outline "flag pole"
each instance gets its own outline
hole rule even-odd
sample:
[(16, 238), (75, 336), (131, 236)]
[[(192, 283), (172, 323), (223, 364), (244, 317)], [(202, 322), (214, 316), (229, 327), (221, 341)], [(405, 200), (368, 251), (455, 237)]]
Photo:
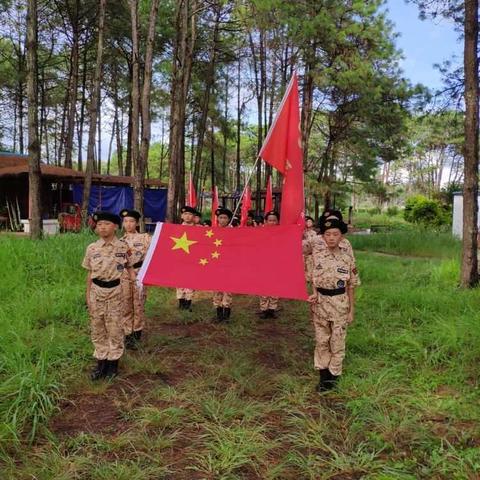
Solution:
[[(249, 184), (254, 173), (259, 160), (260, 160), (260, 156), (258, 155), (257, 154), (256, 160), (248, 177), (245, 183), (245, 185), (243, 189), (242, 194), (240, 198), (241, 199), (244, 197), (247, 187)], [(233, 221), (233, 219), (238, 212), (239, 207), (241, 202), (239, 201), (233, 213), (232, 218), (229, 223), (229, 225), (231, 225)]]

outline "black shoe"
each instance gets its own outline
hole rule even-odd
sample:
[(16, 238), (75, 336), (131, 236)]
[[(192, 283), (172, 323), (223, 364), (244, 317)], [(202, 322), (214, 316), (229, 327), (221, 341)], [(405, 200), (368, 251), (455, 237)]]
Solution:
[(267, 309), (268, 314), (268, 318), (276, 319), (277, 318), (277, 314), (275, 310), (271, 309), (269, 309), (268, 311)]
[(178, 308), (181, 309), (185, 309), (185, 299), (179, 299), (178, 302)]
[(260, 312), (260, 317), (261, 319), (265, 319), (269, 318), (268, 315), (269, 315), (268, 310), (265, 310)]
[(142, 334), (142, 330), (138, 330), (133, 332), (133, 337), (136, 343), (140, 342)]
[(192, 303), (192, 300), (185, 300), (185, 310), (192, 311), (191, 307)]
[(106, 372), (107, 368), (107, 360), (97, 360), (97, 364), (94, 370), (91, 372), (90, 377), (92, 381), (95, 381), (105, 377)]
[(331, 376), (329, 369), (321, 369), (319, 372), (319, 382), (317, 386), (316, 387), (316, 391), (320, 393), (325, 392), (329, 390), (329, 384)]
[(229, 322), (230, 317), (231, 313), (231, 308), (229, 307), (224, 307), (223, 310), (223, 316), (225, 321), (228, 322)]
[(340, 375), (336, 376), (332, 374), (329, 371), (329, 375), (330, 377), (326, 383), (326, 386), (327, 390), (331, 390), (335, 388), (338, 381), (340, 377)]
[(125, 348), (129, 350), (136, 350), (137, 346), (136, 345), (135, 336), (134, 338), (134, 333), (132, 333), (126, 336), (125, 337)]
[(118, 360), (107, 360), (107, 367), (105, 375), (105, 378), (111, 379), (115, 378), (118, 374)]
[(216, 310), (216, 321), (219, 323), (223, 322), (224, 318), (224, 311), (223, 307), (217, 307)]

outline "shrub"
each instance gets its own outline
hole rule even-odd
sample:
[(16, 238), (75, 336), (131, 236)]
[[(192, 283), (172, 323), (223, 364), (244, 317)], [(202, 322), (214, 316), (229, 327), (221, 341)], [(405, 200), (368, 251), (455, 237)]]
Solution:
[(412, 223), (422, 224), (426, 226), (439, 226), (449, 223), (449, 208), (442, 206), (438, 200), (429, 199), (422, 195), (416, 195), (408, 198), (405, 205), (404, 216), (405, 220)]
[(387, 208), (387, 215), (390, 216), (397, 216), (399, 212), (399, 208), (396, 206), (391, 206)]

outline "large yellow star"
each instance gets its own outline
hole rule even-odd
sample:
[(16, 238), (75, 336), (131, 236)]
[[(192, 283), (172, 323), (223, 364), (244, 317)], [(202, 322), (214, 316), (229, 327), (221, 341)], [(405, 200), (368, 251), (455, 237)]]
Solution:
[(192, 245), (199, 242), (196, 241), (188, 240), (187, 235), (185, 231), (182, 236), (179, 238), (174, 237), (170, 237), (174, 242), (175, 243), (173, 247), (172, 246), (172, 250), (181, 249), (185, 251), (188, 255), (190, 253), (189, 249), (191, 245)]
[(208, 230), (205, 234), (208, 238), (211, 238), (213, 235), (214, 234), (212, 230)]
[(213, 251), (215, 252), (211, 253), (211, 257), (214, 259), (218, 259), (220, 255), (221, 254), (217, 251)]
[(217, 238), (214, 242), (215, 246), (216, 246), (218, 247), (222, 245), (222, 240), (218, 239)]

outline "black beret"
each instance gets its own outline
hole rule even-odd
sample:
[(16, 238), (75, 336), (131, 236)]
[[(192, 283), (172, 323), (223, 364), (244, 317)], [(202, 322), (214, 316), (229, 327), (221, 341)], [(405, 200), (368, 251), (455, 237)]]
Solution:
[(183, 206), (181, 209), (181, 213), (190, 213), (194, 215), (196, 214), (196, 212), (195, 208), (188, 206)]
[(135, 219), (137, 221), (139, 221), (141, 217), (141, 215), (138, 211), (134, 210), (124, 209), (120, 212), (120, 216), (123, 218), (127, 217), (131, 217)]
[(115, 214), (108, 212), (103, 211), (99, 211), (94, 213), (92, 217), (95, 222), (104, 221), (108, 221), (118, 225), (119, 226), (121, 226), (121, 220), (119, 216)]
[(336, 228), (340, 230), (342, 234), (344, 234), (348, 232), (348, 226), (343, 221), (336, 218), (331, 218), (333, 219), (327, 219), (320, 227), (320, 233), (322, 234), (326, 232), (327, 230)]
[(262, 216), (258, 215), (256, 216), (255, 217), (255, 222), (259, 224), (263, 224), (264, 222), (264, 218)]
[(233, 216), (233, 213), (228, 209), (224, 207), (220, 207), (215, 211), (215, 215), (217, 216), (222, 215), (227, 215), (229, 218), (230, 220)]
[(305, 220), (311, 220), (313, 223), (314, 221), (313, 217), (309, 216), (307, 216), (306, 215)]
[(255, 211), (251, 210), (249, 210), (247, 214), (247, 217), (250, 218), (255, 219)]
[(265, 214), (265, 219), (266, 221), (268, 217), (272, 215), (276, 217), (278, 221), (280, 218), (279, 213), (277, 211), (273, 210), (269, 211)]
[(194, 209), (194, 215), (197, 216), (201, 217), (201, 212), (197, 211), (199, 210)]

